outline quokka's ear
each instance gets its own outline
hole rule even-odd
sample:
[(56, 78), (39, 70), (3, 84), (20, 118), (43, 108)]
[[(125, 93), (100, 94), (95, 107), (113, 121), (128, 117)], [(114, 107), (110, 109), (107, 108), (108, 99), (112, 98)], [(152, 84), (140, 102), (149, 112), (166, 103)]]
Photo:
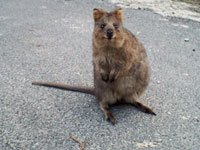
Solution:
[(118, 8), (114, 10), (113, 13), (115, 15), (118, 20), (118, 21), (122, 23), (123, 15), (123, 13), (122, 8)]
[(104, 15), (105, 11), (101, 9), (95, 8), (93, 10), (93, 16), (95, 23), (97, 21)]

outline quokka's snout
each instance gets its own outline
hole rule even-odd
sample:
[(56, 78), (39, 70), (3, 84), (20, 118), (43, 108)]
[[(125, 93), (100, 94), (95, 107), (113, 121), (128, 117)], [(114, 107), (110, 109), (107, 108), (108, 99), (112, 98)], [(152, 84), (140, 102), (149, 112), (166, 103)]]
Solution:
[(106, 30), (108, 31), (106, 32), (108, 39), (112, 39), (113, 35), (113, 30), (110, 28)]

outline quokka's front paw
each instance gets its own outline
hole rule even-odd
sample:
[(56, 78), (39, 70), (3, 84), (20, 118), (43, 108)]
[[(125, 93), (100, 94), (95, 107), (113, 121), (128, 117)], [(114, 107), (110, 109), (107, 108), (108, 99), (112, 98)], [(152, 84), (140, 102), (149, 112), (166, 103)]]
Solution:
[(108, 82), (109, 80), (109, 75), (104, 73), (101, 73), (101, 77), (104, 82)]
[(115, 79), (115, 75), (110, 75), (109, 78), (109, 82), (113, 82)]
[(118, 77), (118, 73), (114, 72), (111, 71), (109, 75), (109, 82), (114, 82)]

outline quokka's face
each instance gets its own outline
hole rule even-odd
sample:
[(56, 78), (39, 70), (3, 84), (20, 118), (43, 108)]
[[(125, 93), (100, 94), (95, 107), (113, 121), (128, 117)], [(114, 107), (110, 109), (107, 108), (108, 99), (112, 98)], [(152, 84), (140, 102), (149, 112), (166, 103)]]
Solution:
[(94, 30), (94, 37), (97, 42), (101, 45), (106, 45), (104, 44), (110, 45), (114, 45), (118, 44), (118, 43), (123, 37), (122, 17), (122, 10), (120, 9), (118, 9), (112, 12), (106, 12), (101, 9), (94, 9), (93, 11), (93, 15), (95, 23)]

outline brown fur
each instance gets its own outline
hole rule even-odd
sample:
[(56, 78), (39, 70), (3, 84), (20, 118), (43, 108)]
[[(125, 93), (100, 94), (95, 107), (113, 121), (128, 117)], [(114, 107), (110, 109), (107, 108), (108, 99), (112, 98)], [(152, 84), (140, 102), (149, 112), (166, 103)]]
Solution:
[[(94, 15), (95, 25), (93, 35), (93, 50), (94, 72), (94, 76), (95, 94), (106, 117), (108, 119), (113, 123), (115, 123), (115, 119), (112, 114), (109, 110), (109, 105), (114, 104), (119, 102), (128, 103), (140, 108), (145, 112), (155, 114), (151, 109), (139, 102), (138, 103), (138, 98), (142, 95), (148, 84), (149, 80), (149, 69), (146, 52), (143, 46), (133, 34), (127, 29), (123, 28), (122, 21), (122, 10), (118, 9), (110, 13), (98, 10), (100, 17), (96, 18), (97, 13), (97, 9), (94, 9)], [(113, 33), (113, 39), (107, 39), (106, 32), (108, 29), (112, 29)], [(105, 26), (104, 28), (100, 28), (103, 23)], [(118, 26), (116, 29), (113, 24), (117, 24)]]
[[(73, 87), (67, 88), (68, 87), (66, 84), (64, 89), (73, 90), (81, 92), (85, 92), (91, 94), (95, 94), (99, 102), (101, 108), (105, 115), (106, 119), (110, 121), (115, 125), (116, 121), (109, 109), (109, 105), (120, 103), (125, 103), (134, 105), (142, 110), (147, 113), (155, 114), (150, 108), (144, 105), (137, 100), (144, 92), (148, 84), (149, 80), (149, 67), (145, 50), (143, 46), (133, 34), (128, 30), (123, 27), (122, 22), (122, 11), (120, 8), (115, 10), (112, 12), (107, 12), (101, 9), (94, 8), (93, 13), (94, 21), (93, 42), (93, 54), (94, 76), (94, 91), (91, 93), (91, 89), (83, 91), (84, 90), (73, 89)], [(58, 86), (53, 86), (54, 84), (49, 85), (48, 83), (42, 85), (40, 82), (34, 85), (41, 85), (54, 87), (58, 88)], [(108, 35), (108, 31), (113, 32), (110, 39)]]

